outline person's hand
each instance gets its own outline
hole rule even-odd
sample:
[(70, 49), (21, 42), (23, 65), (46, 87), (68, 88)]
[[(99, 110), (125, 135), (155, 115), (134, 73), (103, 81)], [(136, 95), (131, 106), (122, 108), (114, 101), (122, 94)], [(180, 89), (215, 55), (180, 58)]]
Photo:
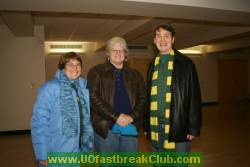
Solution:
[(133, 122), (133, 118), (131, 116), (124, 114), (123, 115), (126, 120), (127, 120), (128, 124), (132, 123)]
[(196, 137), (195, 136), (188, 134), (187, 137), (187, 139), (191, 141), (192, 140)]
[(127, 126), (129, 124), (128, 120), (127, 120), (125, 115), (124, 114), (120, 114), (116, 122), (118, 124), (121, 126)]
[(131, 116), (124, 114), (120, 114), (120, 116), (118, 118), (116, 123), (120, 125), (121, 126), (126, 126), (131, 123), (133, 122), (133, 118)]

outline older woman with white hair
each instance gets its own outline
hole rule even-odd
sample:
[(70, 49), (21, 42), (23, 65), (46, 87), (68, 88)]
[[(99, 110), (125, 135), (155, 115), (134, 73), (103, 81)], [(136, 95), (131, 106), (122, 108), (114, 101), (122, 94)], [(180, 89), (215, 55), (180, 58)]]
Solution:
[(104, 152), (136, 152), (138, 149), (138, 132), (139, 124), (141, 124), (141, 118), (143, 114), (146, 99), (145, 86), (142, 76), (136, 70), (132, 69), (125, 63), (128, 55), (128, 48), (125, 40), (120, 37), (113, 37), (107, 42), (106, 49), (107, 61), (103, 64), (99, 64), (91, 69), (88, 74), (88, 87), (90, 91), (91, 111), (92, 121), (95, 132), (95, 144), (97, 151)]

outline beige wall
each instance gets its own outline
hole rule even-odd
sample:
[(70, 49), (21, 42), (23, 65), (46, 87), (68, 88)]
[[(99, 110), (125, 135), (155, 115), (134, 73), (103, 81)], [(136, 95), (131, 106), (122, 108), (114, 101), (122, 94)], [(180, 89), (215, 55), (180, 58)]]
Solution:
[(92, 53), (87, 53), (83, 58), (83, 76), (87, 77), (87, 72), (88, 74), (89, 69), (98, 64), (100, 64), (104, 63), (106, 59), (105, 56), (105, 52), (103, 51), (98, 51), (100, 52)]
[(14, 37), (7, 27), (2, 25), (0, 28), (0, 47), (1, 55), (0, 74), (1, 78), (0, 95), (0, 107), (1, 111), (0, 122), (0, 131), (30, 129), (30, 120), (32, 109), (38, 86), (45, 80), (44, 55), (44, 31), (43, 27), (35, 26), (34, 30), (35, 34), (34, 37)]
[(46, 77), (46, 81), (53, 79), (56, 71), (60, 56), (61, 55), (46, 55), (45, 64)]
[(189, 57), (192, 59), (196, 67), (200, 84), (202, 97), (202, 102), (205, 103), (213, 102), (217, 102), (218, 98), (218, 93), (217, 74), (217, 60), (215, 56), (211, 55), (206, 55), (194, 56), (190, 55)]

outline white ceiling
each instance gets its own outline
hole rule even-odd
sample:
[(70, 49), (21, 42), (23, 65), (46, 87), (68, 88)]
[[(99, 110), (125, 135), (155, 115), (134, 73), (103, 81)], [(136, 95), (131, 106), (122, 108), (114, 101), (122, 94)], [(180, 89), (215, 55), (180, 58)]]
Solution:
[[(0, 0), (0, 10), (1, 16), (0, 21), (0, 25), (6, 24), (15, 36), (33, 36), (34, 25), (43, 25), (45, 29), (45, 41), (85, 41), (98, 42), (101, 48), (106, 40), (113, 36), (118, 35), (125, 37), (130, 44), (140, 44), (147, 45), (152, 44), (152, 30), (155, 25), (167, 22), (171, 22), (176, 30), (176, 46), (178, 49), (203, 44), (212, 44), (217, 47), (215, 50), (211, 49), (211, 51), (217, 51), (225, 49), (231, 49), (250, 46), (250, 0), (222, 0), (218, 1), (214, 0), (181, 0), (177, 1), (167, 0), (94, 0), (89, 1), (85, 0), (46, 0), (40, 1), (28, 0), (24, 1), (16, 0)], [(230, 47), (227, 42), (231, 43)]]

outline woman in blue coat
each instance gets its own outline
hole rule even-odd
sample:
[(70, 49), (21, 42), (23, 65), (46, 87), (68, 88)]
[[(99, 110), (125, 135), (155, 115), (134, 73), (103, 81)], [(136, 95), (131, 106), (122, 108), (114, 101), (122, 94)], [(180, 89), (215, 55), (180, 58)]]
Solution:
[(31, 129), (32, 141), (36, 159), (38, 162), (39, 166), (45, 166), (48, 156), (48, 152), (91, 152), (93, 148), (93, 131), (90, 119), (89, 92), (86, 87), (87, 81), (81, 77), (82, 61), (80, 56), (72, 51), (62, 56), (59, 62), (57, 71), (54, 79), (49, 81), (42, 85), (39, 91), (37, 99), (34, 106), (31, 123)]

